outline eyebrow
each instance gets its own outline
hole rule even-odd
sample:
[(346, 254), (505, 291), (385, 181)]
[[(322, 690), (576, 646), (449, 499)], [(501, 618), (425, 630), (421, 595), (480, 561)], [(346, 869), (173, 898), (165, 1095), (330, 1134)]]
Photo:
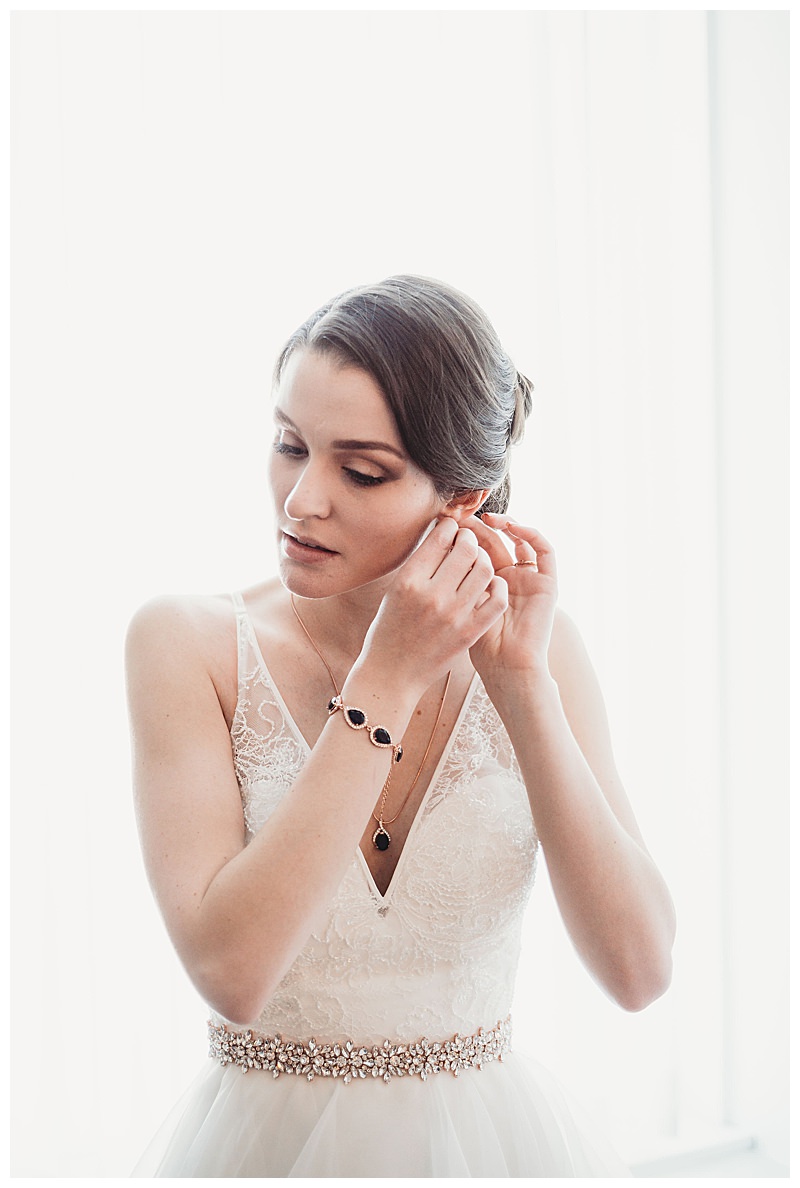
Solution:
[[(400, 450), (386, 442), (358, 439), (339, 439), (331, 442), (333, 449), (344, 450), (387, 451), (405, 462), (407, 456)], [(300, 434), (298, 427), (292, 421), (280, 408), (275, 408), (274, 412), (276, 419), (283, 423), (288, 427)]]

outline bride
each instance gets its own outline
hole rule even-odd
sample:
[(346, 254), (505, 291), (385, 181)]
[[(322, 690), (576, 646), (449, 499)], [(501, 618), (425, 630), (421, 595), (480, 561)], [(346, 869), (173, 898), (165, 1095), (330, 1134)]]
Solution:
[(543, 1068), (510, 1048), (510, 1011), (522, 919), (541, 845), (564, 923), (581, 958), (605, 991), (627, 1010), (642, 1010), (668, 987), (674, 920), (670, 896), (646, 848), (615, 768), (600, 691), (576, 629), (558, 607), (554, 549), (537, 529), (508, 516), (508, 457), (530, 409), (530, 383), (515, 370), (482, 311), (462, 293), (428, 278), (401, 276), (344, 293), (318, 310), (290, 339), (278, 360), (270, 471), (280, 575), (235, 595), (156, 599), (137, 612), (128, 635), (128, 675), (138, 820), (149, 878), (180, 960), (209, 1008), (210, 1060), (135, 1171), (147, 1176), (566, 1176), (626, 1174), (600, 1137), (589, 1136)]

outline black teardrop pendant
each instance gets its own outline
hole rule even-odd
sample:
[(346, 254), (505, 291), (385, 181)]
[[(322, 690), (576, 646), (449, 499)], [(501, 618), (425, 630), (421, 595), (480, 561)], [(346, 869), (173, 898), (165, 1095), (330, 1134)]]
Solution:
[(389, 834), (383, 826), (379, 825), (372, 838), (373, 843), (378, 851), (385, 851), (388, 849), (391, 839)]

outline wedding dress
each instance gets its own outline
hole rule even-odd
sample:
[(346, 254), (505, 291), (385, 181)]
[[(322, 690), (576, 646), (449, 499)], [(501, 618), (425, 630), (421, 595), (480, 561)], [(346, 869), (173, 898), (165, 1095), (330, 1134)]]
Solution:
[[(165, 1123), (133, 1174), (160, 1177), (290, 1177), (623, 1176), (629, 1174), (601, 1137), (591, 1135), (546, 1069), (509, 1048), (510, 1014), (523, 914), (534, 880), (538, 843), (524, 785), (503, 724), (476, 675), (384, 895), (380, 894), (359, 847), (333, 901), (313, 926), (307, 943), (258, 1019), (245, 1029), (210, 1014), (210, 1061)], [(310, 752), (267, 669), (242, 598), (236, 594), (239, 695), (230, 737), (249, 839), (256, 833), (296, 778)]]

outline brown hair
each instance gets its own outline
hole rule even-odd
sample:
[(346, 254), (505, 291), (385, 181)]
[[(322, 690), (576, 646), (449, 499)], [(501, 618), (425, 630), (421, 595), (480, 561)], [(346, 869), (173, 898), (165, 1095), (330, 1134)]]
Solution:
[(430, 476), (440, 497), (447, 498), (488, 487), (491, 493), (479, 511), (506, 512), (509, 498), (509, 447), (522, 438), (525, 420), (531, 410), (533, 385), (518, 372), (502, 347), (488, 318), (473, 300), (447, 284), (422, 276), (396, 275), (376, 284), (350, 289), (322, 306), (288, 340), (277, 361), (274, 378), (277, 383), (291, 354), (305, 347), (366, 371), (380, 386), (396, 420), (403, 444), (412, 460)]

